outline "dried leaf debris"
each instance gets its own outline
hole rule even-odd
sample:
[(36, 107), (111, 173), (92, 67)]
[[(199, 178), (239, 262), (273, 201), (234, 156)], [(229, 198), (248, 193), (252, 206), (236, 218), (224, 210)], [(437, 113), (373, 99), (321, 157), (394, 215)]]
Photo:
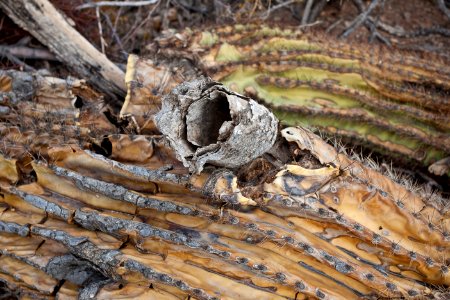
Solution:
[[(450, 281), (448, 269), (449, 233), (448, 209), (438, 201), (430, 202), (429, 197), (415, 192), (333, 148), (313, 133), (301, 127), (287, 127), (273, 136), (260, 136), (270, 142), (260, 151), (271, 154), (228, 165), (215, 165), (213, 160), (204, 162), (202, 172), (190, 172), (170, 137), (146, 134), (124, 134), (110, 116), (109, 106), (81, 83), (58, 94), (59, 101), (46, 101), (44, 85), (37, 86), (33, 97), (20, 97), (18, 101), (11, 101), (15, 89), (12, 84), (0, 105), (9, 109), (10, 113), (0, 115), (0, 226), (1, 248), (0, 281), (21, 297), (72, 299), (98, 298), (190, 299), (355, 299), (363, 297), (419, 297), (442, 298)], [(162, 102), (162, 111), (184, 91), (186, 103), (210, 106), (211, 110), (204, 109), (206, 116), (219, 107), (217, 99), (231, 107), (237, 102), (251, 110), (251, 101), (206, 78), (178, 85)], [(185, 139), (200, 149), (211, 141), (189, 131), (187, 127), (210, 126), (195, 121), (196, 115), (189, 117), (189, 106), (185, 112), (187, 122)], [(228, 132), (227, 118), (219, 119), (222, 124), (213, 123), (218, 140), (221, 132)], [(54, 80), (55, 92), (65, 84), (65, 80)], [(1, 82), (13, 81), (11, 74), (2, 74)], [(163, 117), (158, 115), (155, 122), (164, 134), (162, 124)], [(133, 109), (135, 98), (129, 94), (128, 108)], [(269, 127), (278, 128), (274, 118), (268, 117)], [(43, 130), (35, 124), (44, 124), (47, 130)], [(246, 137), (253, 140), (257, 133)]]

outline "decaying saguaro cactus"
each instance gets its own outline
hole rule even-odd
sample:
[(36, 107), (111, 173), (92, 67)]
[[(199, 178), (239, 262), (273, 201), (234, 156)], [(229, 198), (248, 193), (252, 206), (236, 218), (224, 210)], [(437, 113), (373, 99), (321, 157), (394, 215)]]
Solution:
[[(264, 155), (230, 165), (207, 160), (200, 173), (191, 173), (178, 158), (187, 160), (193, 157), (180, 155), (174, 139), (153, 135), (129, 135), (118, 132), (121, 126), (89, 87), (69, 87), (73, 96), (43, 106), (39, 97), (12, 102), (6, 95), (2, 104), (10, 113), (1, 115), (0, 198), (0, 281), (20, 297), (71, 299), (78, 297), (82, 299), (140, 298), (145, 299), (354, 299), (364, 297), (416, 297), (443, 298), (450, 281), (448, 266), (450, 222), (445, 204), (428, 194), (415, 192), (336, 150), (310, 131), (301, 127), (288, 127), (277, 133), (275, 142)], [(217, 101), (228, 103), (231, 113), (234, 100), (250, 113), (252, 101), (205, 78), (178, 86), (164, 101), (172, 101), (175, 95), (188, 95), (182, 103), (221, 108)], [(212, 126), (217, 138), (190, 145), (194, 150), (228, 141), (219, 137), (221, 131), (233, 134), (246, 118), (217, 119), (224, 123)], [(138, 106), (130, 94), (122, 114)], [(190, 144), (198, 139), (188, 137), (187, 127), (180, 126)], [(37, 131), (36, 123), (48, 124), (45, 131)], [(258, 146), (259, 140), (250, 134), (246, 137)], [(159, 116), (155, 125), (166, 126)], [(151, 127), (140, 126), (142, 132)], [(199, 109), (207, 114), (214, 111)]]
[[(372, 46), (355, 45), (351, 46), (338, 41), (318, 37), (299, 29), (250, 24), (211, 28), (200, 31), (187, 30), (157, 41), (152, 50), (165, 57), (189, 59), (200, 71), (223, 83), (236, 92), (243, 93), (270, 106), (284, 124), (309, 126), (333, 136), (337, 135), (364, 145), (404, 162), (428, 166), (450, 155), (450, 84), (450, 71), (448, 62), (439, 57), (418, 58), (406, 52)], [(441, 175), (449, 172), (448, 160), (442, 160), (439, 168), (430, 168), (431, 172)]]

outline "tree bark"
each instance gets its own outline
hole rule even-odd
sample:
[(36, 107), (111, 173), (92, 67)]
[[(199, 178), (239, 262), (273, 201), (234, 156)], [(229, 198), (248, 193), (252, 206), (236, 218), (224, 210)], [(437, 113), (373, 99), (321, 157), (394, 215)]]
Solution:
[(124, 97), (126, 89), (123, 72), (103, 54), (101, 53), (70, 25), (62, 14), (47, 0), (6, 0), (0, 2), (0, 7), (17, 24), (29, 32), (42, 43), (48, 47), (62, 62), (78, 74), (81, 78), (85, 78), (95, 87), (113, 98)]

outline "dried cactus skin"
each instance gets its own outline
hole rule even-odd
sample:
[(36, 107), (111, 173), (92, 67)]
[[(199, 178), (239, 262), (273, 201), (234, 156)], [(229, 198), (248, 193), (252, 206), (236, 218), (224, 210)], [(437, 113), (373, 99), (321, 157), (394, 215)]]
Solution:
[[(439, 287), (450, 285), (446, 258), (449, 253), (448, 226), (448, 211), (394, 182), (389, 178), (336, 150), (310, 131), (301, 127), (283, 129), (280, 134), (285, 143), (289, 143), (294, 153), (301, 151), (310, 154), (298, 163), (291, 157), (287, 163), (271, 166), (261, 181), (245, 181), (237, 177), (235, 170), (207, 165), (200, 174), (191, 173), (178, 159), (169, 142), (160, 136), (118, 134), (113, 124), (86, 99), (82, 108), (67, 108), (70, 123), (79, 128), (81, 133), (66, 130), (68, 125), (60, 126), (50, 134), (41, 138), (41, 144), (28, 142), (40, 136), (32, 127), (25, 127), (29, 135), (24, 135), (19, 112), (9, 118), (15, 120), (14, 127), (6, 122), (2, 137), (7, 137), (9, 145), (0, 158), (0, 259), (17, 262), (27, 274), (40, 274), (46, 284), (38, 285), (37, 276), (14, 278), (9, 262), (0, 272), (0, 279), (24, 295), (32, 294), (39, 298), (52, 297), (87, 299), (92, 294), (100, 299), (111, 297), (160, 297), (164, 299), (255, 299), (301, 299), (305, 298), (350, 299), (377, 297), (391, 297), (439, 296)], [(82, 268), (92, 281), (60, 271), (65, 269), (75, 271)], [(101, 125), (97, 131), (91, 127), (91, 121)], [(63, 268), (69, 261), (73, 267)], [(46, 107), (51, 111), (59, 108)], [(56, 122), (51, 118), (45, 122)]]
[[(237, 92), (245, 94), (269, 106), (285, 125), (295, 125), (308, 126), (332, 136), (338, 135), (353, 143), (367, 145), (381, 153), (392, 157), (399, 161), (427, 166), (449, 156), (450, 133), (448, 113), (450, 109), (449, 94), (450, 71), (447, 62), (441, 57), (428, 56), (420, 58), (411, 53), (371, 46), (348, 44), (301, 30), (288, 27), (269, 27), (265, 25), (248, 24), (220, 27), (212, 27), (197, 31), (188, 30), (157, 41), (154, 48), (168, 57), (195, 57), (195, 63), (202, 74), (206, 74)], [(441, 172), (432, 167), (429, 171), (437, 174), (448, 173), (448, 166)]]

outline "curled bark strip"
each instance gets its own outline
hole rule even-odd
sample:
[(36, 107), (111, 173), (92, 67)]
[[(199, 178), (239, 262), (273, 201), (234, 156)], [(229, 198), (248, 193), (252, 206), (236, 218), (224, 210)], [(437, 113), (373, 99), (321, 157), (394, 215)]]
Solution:
[(218, 166), (230, 168), (237, 168), (249, 162), (269, 150), (273, 145), (277, 137), (278, 121), (272, 113), (265, 107), (248, 98), (230, 91), (220, 84), (205, 78), (181, 84), (162, 100), (162, 109), (155, 117), (157, 127), (168, 138), (178, 157), (192, 172), (200, 173), (205, 164), (209, 163)]

